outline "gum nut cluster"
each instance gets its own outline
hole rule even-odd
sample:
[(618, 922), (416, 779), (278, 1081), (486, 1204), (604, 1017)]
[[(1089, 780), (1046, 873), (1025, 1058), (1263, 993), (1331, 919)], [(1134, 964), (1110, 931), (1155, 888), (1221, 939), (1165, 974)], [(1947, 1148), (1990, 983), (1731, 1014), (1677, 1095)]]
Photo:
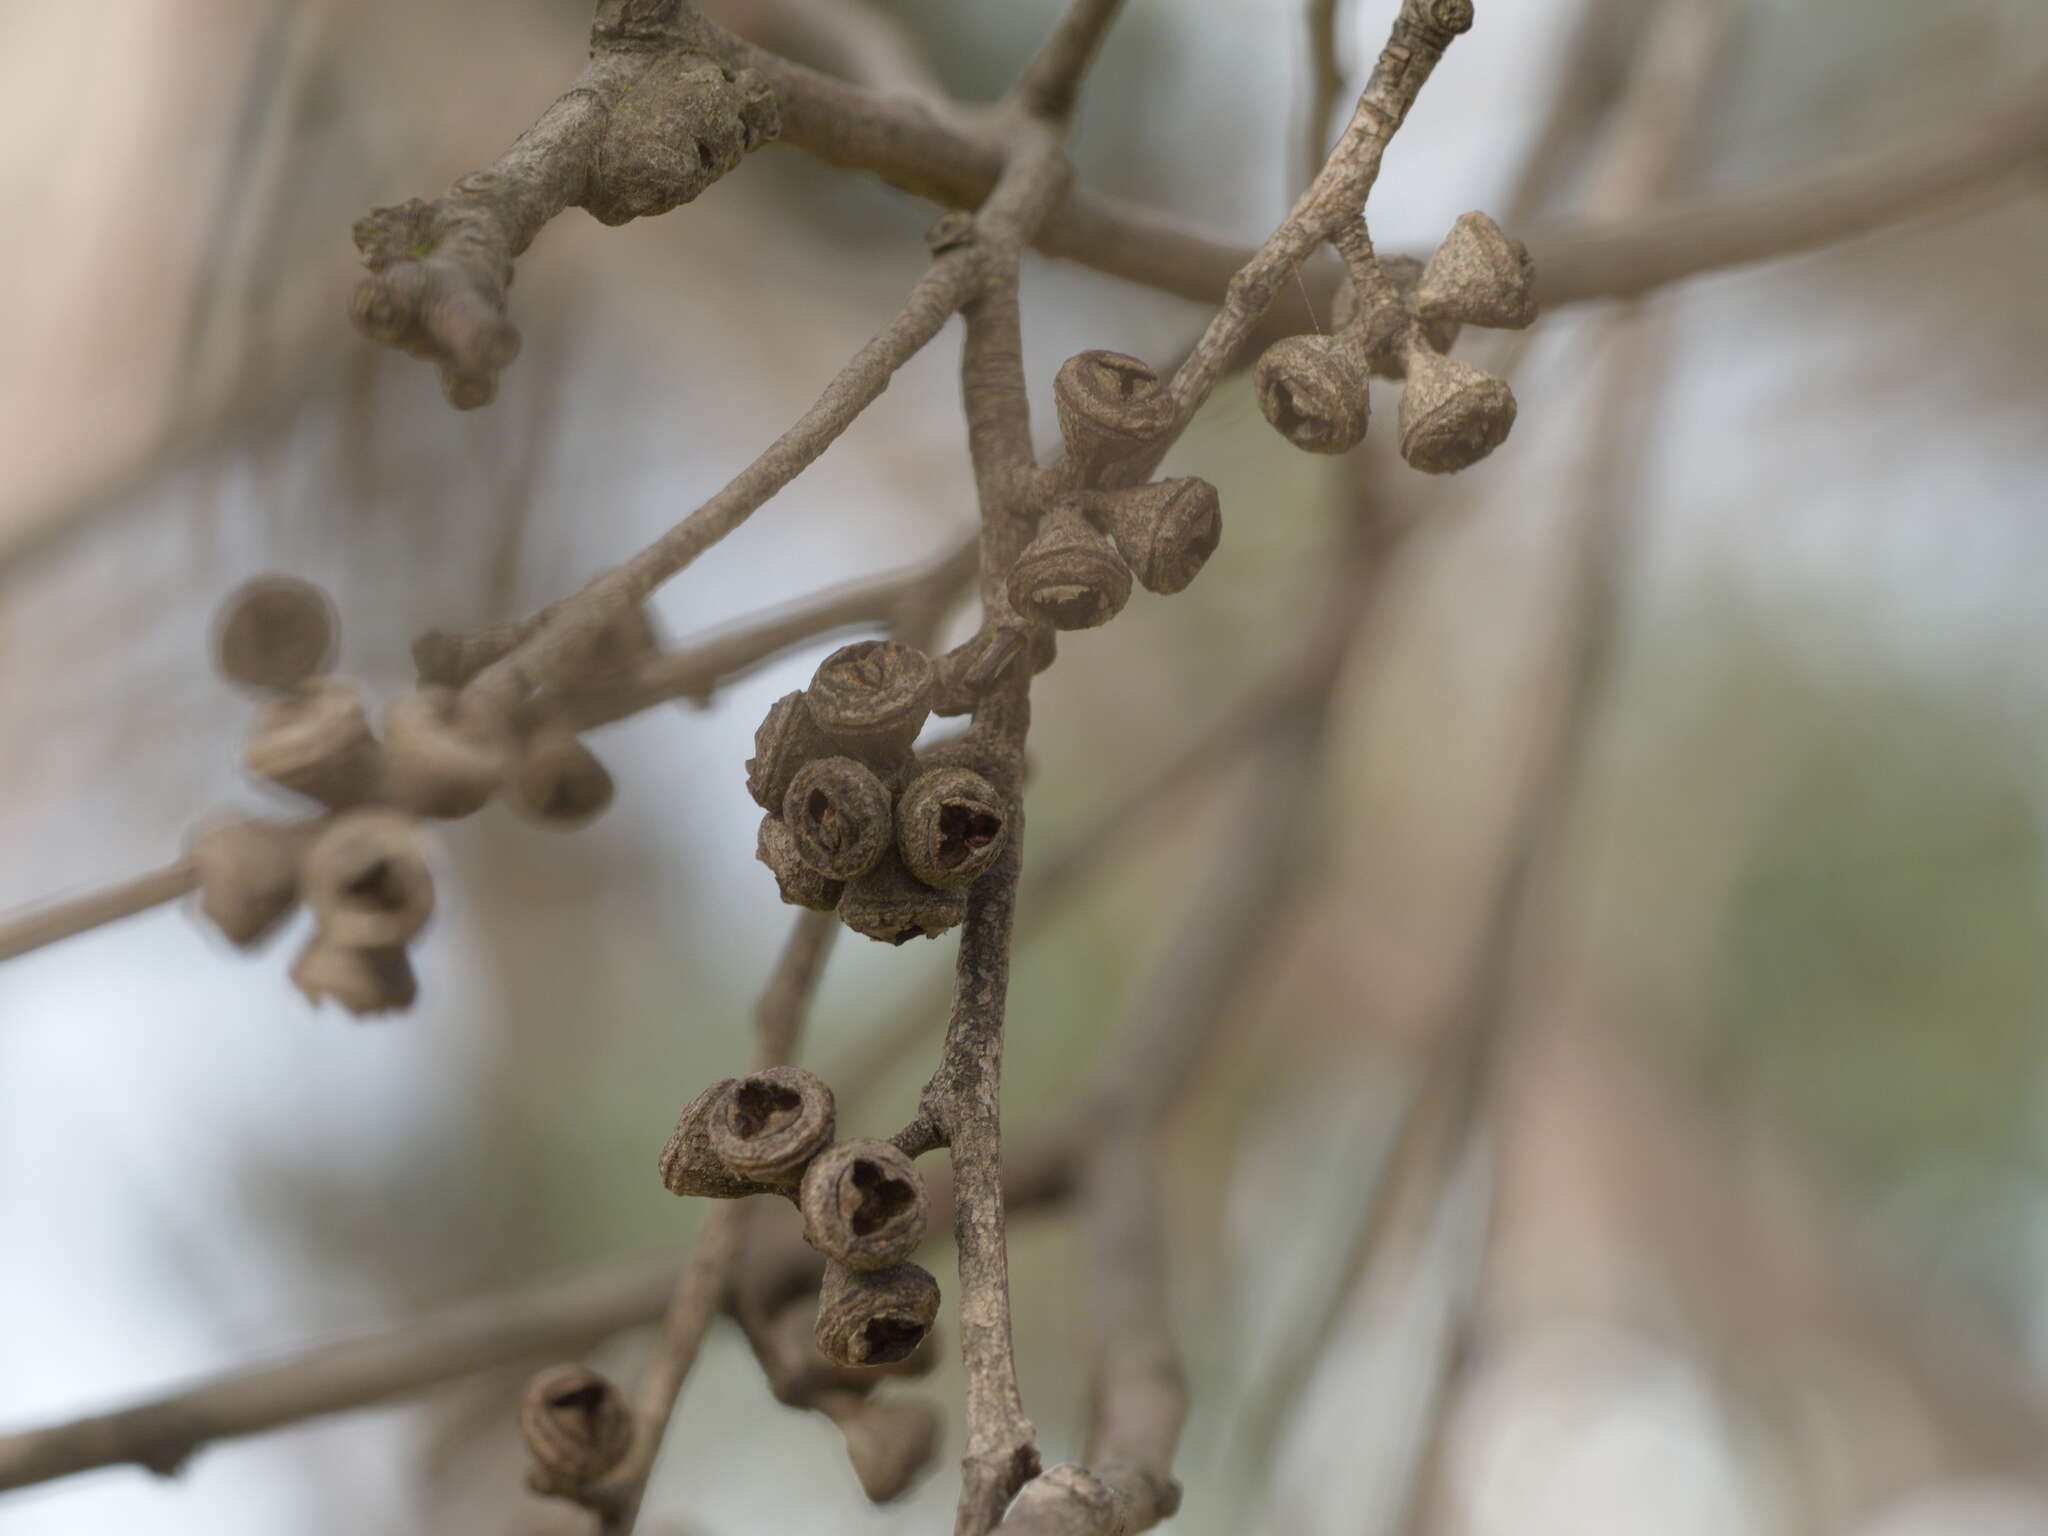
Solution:
[(777, 1192), (795, 1200), (803, 1216), (805, 1239), (828, 1260), (815, 1327), (816, 1342), (825, 1359), (843, 1368), (902, 1362), (923, 1341), (936, 1315), (939, 1296), (936, 1279), (908, 1259), (924, 1239), (929, 1213), (929, 1195), (912, 1159), (889, 1141), (865, 1138), (837, 1141), (833, 1095), (822, 1079), (804, 1069), (785, 1066), (715, 1083), (685, 1105), (659, 1162), (664, 1186), (674, 1194), (722, 1198)]
[(1120, 469), (1161, 441), (1175, 424), (1171, 398), (1157, 374), (1141, 360), (1117, 352), (1089, 351), (1070, 357), (1055, 376), (1055, 405), (1076, 490), (1054, 498), (1035, 535), (1014, 563), (1007, 579), (1008, 600), (1019, 613), (1061, 631), (1091, 628), (1109, 622), (1127, 603), (1134, 581), (1161, 596), (1179, 593), (1193, 581), (1221, 541), (1220, 503), (1215, 487), (1200, 478), (1184, 477), (1141, 485), (1111, 486)]
[(1275, 429), (1297, 446), (1316, 453), (1345, 453), (1363, 438), (1370, 420), (1368, 380), (1375, 375), (1404, 381), (1399, 408), (1399, 449), (1410, 466), (1428, 473), (1451, 473), (1477, 463), (1506, 440), (1516, 416), (1516, 402), (1507, 382), (1446, 354), (1462, 326), (1523, 329), (1536, 319), (1532, 268), (1525, 249), (1482, 212), (1470, 212), (1459, 219), (1426, 265), (1366, 255), (1352, 258), (1349, 300), (1331, 333), (1288, 337), (1268, 347), (1254, 370), (1261, 410)]
[(189, 849), (198, 874), (198, 908), (234, 945), (252, 948), (277, 929), (300, 903), (312, 913), (316, 930), (292, 966), (292, 980), (312, 1003), (332, 999), (358, 1017), (406, 1008), (417, 994), (407, 947), (433, 914), (434, 888), (420, 837), (420, 818), (468, 816), (502, 790), (525, 815), (549, 825), (578, 826), (608, 806), (614, 789), (608, 772), (573, 734), (545, 723), (522, 727), (472, 711), (455, 688), (427, 684), (395, 700), (385, 714), (381, 739), (369, 723), (361, 687), (329, 672), (339, 636), (333, 606), (317, 586), (269, 574), (245, 583), (224, 601), (215, 624), (215, 659), (223, 676), (265, 697), (242, 752), (249, 773), (320, 806), (320, 815), (288, 822), (238, 815), (201, 826)]
[(844, 925), (874, 940), (900, 944), (919, 936), (936, 937), (963, 921), (968, 887), (992, 867), (1005, 848), (1011, 817), (1007, 802), (984, 776), (935, 756), (922, 762), (911, 746), (931, 713), (935, 681), (932, 663), (922, 651), (893, 641), (867, 641), (843, 647), (824, 660), (807, 689), (778, 699), (755, 734), (756, 753), (747, 763), (747, 791), (766, 812), (758, 834), (758, 857), (773, 873), (785, 903), (837, 913)]

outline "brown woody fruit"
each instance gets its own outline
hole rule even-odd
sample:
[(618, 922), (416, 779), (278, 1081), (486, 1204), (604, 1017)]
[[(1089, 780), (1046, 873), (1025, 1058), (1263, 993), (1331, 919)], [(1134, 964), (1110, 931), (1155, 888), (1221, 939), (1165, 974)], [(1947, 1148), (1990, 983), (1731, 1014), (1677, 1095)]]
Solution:
[(1042, 620), (1065, 632), (1104, 625), (1120, 612), (1130, 596), (1132, 572), (1107, 537), (1084, 516), (1079, 500), (1064, 497), (1052, 505), (1037, 533), (1012, 564), (1007, 581), (1008, 597), (1019, 613)]
[(198, 904), (202, 913), (235, 945), (247, 948), (263, 940), (291, 911), (297, 902), (298, 870), (309, 832), (301, 825), (284, 825), (252, 817), (233, 817), (202, 828), (193, 839), (189, 852), (198, 875)]
[(746, 762), (748, 794), (765, 810), (779, 816), (791, 780), (806, 762), (830, 753), (830, 746), (814, 719), (803, 692), (793, 692), (776, 701), (755, 733), (755, 755)]
[(890, 793), (873, 771), (849, 757), (826, 757), (807, 764), (791, 782), (783, 804), (783, 820), (799, 857), (828, 880), (849, 881), (872, 870), (895, 835)]
[(253, 774), (326, 805), (338, 807), (355, 803), (373, 794), (380, 769), (380, 752), (363, 711), (360, 692), (354, 684), (329, 676), (317, 676), (300, 683), (261, 710), (243, 750), (243, 765)]
[(1363, 438), (1370, 420), (1369, 373), (1363, 350), (1348, 332), (1334, 335), (1296, 335), (1273, 343), (1255, 367), (1255, 383), (1261, 410), (1271, 425), (1296, 446), (1311, 452), (1331, 454), (1346, 452)]
[(1139, 358), (1109, 351), (1093, 350), (1070, 357), (1060, 368), (1053, 383), (1056, 412), (1066, 451), (1087, 481), (1098, 477), (1105, 467), (1132, 456), (1160, 438), (1173, 424), (1172, 400), (1157, 373)]
[(936, 889), (915, 878), (892, 843), (873, 868), (857, 880), (848, 883), (837, 907), (843, 925), (873, 940), (900, 945), (920, 936), (936, 938), (965, 919), (968, 901), (966, 889)]
[(1526, 249), (1482, 212), (1473, 211), (1460, 217), (1427, 265), (1414, 294), (1418, 314), (1426, 320), (1445, 320), (1497, 329), (1523, 329), (1533, 322), (1539, 313), (1533, 295), (1534, 269)]
[(924, 771), (911, 780), (899, 799), (896, 816), (897, 845), (907, 868), (919, 881), (937, 888), (965, 887), (993, 866), (1006, 844), (1009, 819), (1004, 802), (992, 784), (978, 773), (966, 768), (942, 767)]
[(844, 893), (845, 883), (822, 875), (803, 859), (788, 828), (780, 817), (770, 814), (762, 818), (757, 838), (757, 859), (768, 867), (775, 877), (782, 902), (816, 911), (833, 911)]
[(1516, 416), (1516, 401), (1506, 382), (1464, 362), (1439, 355), (1417, 339), (1408, 349), (1407, 378), (1400, 401), (1400, 452), (1413, 468), (1432, 474), (1457, 472), (1485, 458), (1508, 437)]
[(798, 1184), (808, 1163), (832, 1141), (835, 1119), (834, 1098), (828, 1086), (815, 1074), (796, 1066), (779, 1066), (735, 1080), (712, 1108), (707, 1122), (710, 1150), (735, 1176), (777, 1186)]
[(394, 802), (420, 815), (451, 820), (479, 811), (504, 780), (508, 763), (507, 734), (493, 722), (469, 717), (455, 688), (428, 685), (394, 699), (384, 716), (385, 791)]
[(224, 675), (250, 687), (279, 690), (290, 688), (327, 669), (334, 656), (338, 626), (331, 601), (317, 586), (283, 575), (262, 575), (242, 584), (223, 601), (216, 618), (214, 639), (217, 664)]
[(512, 806), (530, 820), (565, 829), (583, 826), (598, 816), (612, 803), (615, 782), (601, 761), (570, 731), (544, 727), (524, 743), (508, 781)]
[(821, 1404), (839, 1426), (844, 1437), (848, 1458), (867, 1498), (874, 1503), (886, 1503), (906, 1493), (921, 1472), (929, 1465), (939, 1440), (940, 1419), (932, 1404), (916, 1399), (866, 1399), (840, 1394)]
[(316, 934), (301, 952), (290, 971), (291, 980), (312, 1005), (331, 998), (355, 1016), (371, 1016), (410, 1007), (417, 997), (417, 983), (406, 951), (402, 946), (363, 948), (346, 945), (323, 934)]
[(368, 950), (403, 944), (418, 933), (430, 917), (434, 906), (433, 883), (410, 816), (386, 808), (367, 808), (338, 815), (319, 832), (307, 849), (299, 880), (304, 901), (315, 916), (323, 938), (344, 947)]
[(884, 1377), (922, 1377), (934, 1370), (940, 1354), (935, 1347), (936, 1331), (928, 1331), (922, 1345), (899, 1360), (880, 1365), (856, 1368), (833, 1364), (820, 1355), (816, 1341), (817, 1293), (796, 1296), (762, 1324), (749, 1324), (749, 1337), (776, 1400), (791, 1406), (811, 1406), (833, 1394), (869, 1393)]
[(682, 1108), (676, 1127), (662, 1151), (659, 1166), (664, 1187), (676, 1195), (715, 1198), (735, 1198), (766, 1191), (772, 1187), (734, 1174), (720, 1159), (711, 1142), (711, 1125), (737, 1080), (724, 1079), (706, 1088)]
[(828, 1261), (821, 1286), (815, 1336), (819, 1350), (829, 1362), (848, 1367), (884, 1365), (908, 1358), (923, 1341), (935, 1318), (941, 1297), (936, 1279), (919, 1265), (906, 1263), (874, 1271), (855, 1270), (835, 1261)]
[(534, 1463), (531, 1481), (538, 1492), (555, 1493), (586, 1487), (620, 1466), (630, 1449), (634, 1433), (633, 1415), (621, 1392), (602, 1375), (580, 1364), (562, 1364), (544, 1369), (531, 1378), (521, 1398), (518, 1413), (519, 1429)]
[(929, 716), (934, 683), (933, 663), (920, 649), (893, 641), (864, 641), (845, 646), (828, 656), (818, 669), (804, 698), (816, 726), (844, 749), (864, 757), (892, 760), (908, 750)]
[(817, 1155), (805, 1171), (799, 1193), (806, 1242), (828, 1257), (857, 1270), (883, 1269), (908, 1258), (923, 1240), (928, 1217), (928, 1198), (922, 1178), (911, 1159), (891, 1142), (872, 1138), (858, 1138), (837, 1143)]
[(1091, 507), (1107, 522), (1118, 547), (1141, 585), (1160, 596), (1177, 594), (1193, 582), (1221, 541), (1220, 499), (1214, 486), (1198, 477), (1183, 477), (1098, 495)]

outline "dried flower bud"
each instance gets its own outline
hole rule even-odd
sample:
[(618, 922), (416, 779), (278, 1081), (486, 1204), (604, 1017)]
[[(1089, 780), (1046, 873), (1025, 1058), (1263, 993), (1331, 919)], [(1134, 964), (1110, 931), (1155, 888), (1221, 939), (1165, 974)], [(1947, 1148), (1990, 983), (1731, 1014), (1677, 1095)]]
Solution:
[(433, 912), (433, 884), (410, 817), (388, 809), (368, 808), (336, 816), (308, 846), (301, 874), (302, 897), (318, 921), (322, 937), (342, 946), (363, 949), (401, 945), (419, 932)]
[(249, 948), (267, 936), (291, 911), (297, 900), (298, 868), (309, 835), (303, 825), (284, 825), (252, 817), (234, 817), (202, 828), (191, 842), (190, 853), (198, 875), (199, 910), (235, 945)]
[(1093, 350), (1072, 356), (1060, 367), (1054, 382), (1055, 407), (1067, 454), (1091, 478), (1107, 465), (1126, 459), (1160, 438), (1172, 427), (1173, 403), (1157, 373), (1140, 359), (1111, 351)]
[(1415, 292), (1417, 311), (1424, 319), (1447, 320), (1499, 329), (1523, 329), (1533, 322), (1539, 313), (1533, 296), (1534, 267), (1522, 242), (1507, 235), (1489, 216), (1475, 210), (1460, 217), (1430, 260)]
[(828, 1260), (821, 1286), (815, 1337), (820, 1352), (832, 1363), (850, 1367), (883, 1365), (907, 1358), (921, 1343), (936, 1317), (941, 1294), (935, 1277), (918, 1265), (905, 1262), (882, 1270), (862, 1271)]
[(1402, 393), (1399, 412), (1400, 452), (1412, 467), (1430, 474), (1461, 471), (1487, 456), (1507, 438), (1516, 417), (1516, 401), (1506, 382), (1466, 363), (1439, 355), (1417, 341), (1408, 348), (1408, 377)]
[(360, 693), (354, 684), (329, 676), (317, 676), (300, 683), (261, 710), (243, 750), (243, 764), (251, 773), (329, 806), (346, 806), (369, 796), (375, 788), (381, 756), (364, 714)]
[(1198, 477), (1182, 477), (1103, 494), (1097, 505), (1138, 581), (1149, 591), (1169, 596), (1184, 590), (1195, 579), (1217, 547), (1221, 537), (1220, 499), (1214, 486)]
[(819, 667), (805, 696), (810, 715), (819, 729), (847, 750), (865, 756), (892, 757), (907, 751), (929, 717), (934, 681), (932, 662), (920, 649), (892, 641), (866, 641), (849, 645), (831, 653)]
[(792, 1186), (799, 1181), (808, 1162), (832, 1142), (835, 1114), (831, 1089), (815, 1074), (794, 1066), (778, 1066), (736, 1080), (713, 1107), (707, 1125), (712, 1153), (736, 1176), (765, 1183)]
[(314, 1006), (330, 998), (358, 1017), (380, 1014), (410, 1007), (417, 995), (417, 983), (404, 947), (360, 948), (340, 943), (325, 935), (316, 935), (301, 952), (290, 971), (291, 981)]
[(1009, 818), (1002, 798), (986, 778), (969, 769), (943, 767), (924, 771), (911, 780), (899, 800), (896, 819), (898, 847), (906, 866), (919, 881), (937, 888), (965, 887), (992, 867), (1006, 843)]
[(965, 889), (936, 889), (915, 878), (892, 843), (872, 870), (847, 885), (836, 910), (844, 926), (871, 939), (899, 945), (919, 936), (937, 938), (965, 919), (968, 898)]
[(1127, 602), (1131, 588), (1131, 570), (1104, 534), (1085, 518), (1077, 501), (1065, 497), (1053, 505), (1037, 533), (1013, 563), (1006, 583), (1011, 604), (1022, 614), (1043, 620), (1061, 631), (1097, 627), (1114, 618)]
[(928, 1217), (928, 1198), (922, 1178), (911, 1159), (891, 1142), (870, 1138), (859, 1138), (837, 1143), (817, 1155), (804, 1173), (799, 1196), (806, 1241), (826, 1256), (857, 1270), (882, 1269), (908, 1258), (923, 1240)]
[(827, 879), (845, 881), (859, 877), (873, 868), (895, 835), (889, 792), (873, 771), (848, 757), (827, 757), (806, 764), (789, 786), (783, 805), (783, 820), (799, 856)]
[(215, 655), (221, 673), (252, 688), (287, 689), (328, 668), (336, 647), (337, 623), (332, 603), (317, 586), (291, 577), (264, 574), (241, 585), (223, 601), (215, 622)]
[(814, 720), (803, 692), (793, 692), (776, 701), (755, 733), (755, 755), (746, 761), (748, 794), (765, 810), (779, 815), (789, 784), (804, 763), (830, 752), (829, 744)]
[(940, 1421), (934, 1406), (920, 1399), (845, 1400), (832, 1415), (844, 1436), (848, 1458), (867, 1498), (873, 1503), (887, 1503), (905, 1493), (929, 1464), (938, 1444)]
[(1369, 376), (1364, 355), (1348, 334), (1296, 335), (1271, 344), (1254, 368), (1258, 400), (1266, 419), (1293, 444), (1308, 451), (1332, 454), (1346, 452), (1364, 438), (1369, 421)]
[(723, 1079), (702, 1091), (681, 1109), (676, 1128), (665, 1145), (659, 1164), (664, 1187), (675, 1195), (711, 1198), (735, 1198), (763, 1192), (770, 1186), (735, 1175), (719, 1158), (711, 1143), (711, 1125), (737, 1080)]
[(785, 903), (818, 911), (831, 911), (836, 908), (845, 888), (843, 881), (833, 880), (819, 873), (799, 854), (793, 836), (781, 818), (771, 814), (763, 816), (757, 837), (757, 858), (774, 874), (781, 900)]
[(444, 686), (426, 686), (395, 698), (387, 710), (384, 723), (386, 792), (393, 801), (418, 814), (446, 819), (465, 817), (483, 807), (505, 778), (508, 758), (507, 734), (493, 722), (467, 717), (458, 691)]
[(634, 1438), (633, 1412), (618, 1389), (601, 1374), (578, 1364), (563, 1364), (544, 1369), (531, 1378), (521, 1398), (518, 1414), (519, 1428), (534, 1463), (535, 1486), (546, 1493), (584, 1487), (604, 1477), (624, 1461)]
[(534, 734), (524, 745), (508, 781), (512, 805), (530, 819), (565, 829), (581, 826), (601, 815), (614, 798), (614, 781), (602, 762), (570, 731), (546, 728)]

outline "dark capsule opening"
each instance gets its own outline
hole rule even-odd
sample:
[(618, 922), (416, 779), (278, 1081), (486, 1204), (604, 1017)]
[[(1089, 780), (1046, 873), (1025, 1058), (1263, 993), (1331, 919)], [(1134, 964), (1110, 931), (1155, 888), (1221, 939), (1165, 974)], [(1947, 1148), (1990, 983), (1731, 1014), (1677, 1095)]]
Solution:
[(733, 1093), (731, 1120), (732, 1128), (743, 1139), (752, 1139), (782, 1128), (795, 1118), (802, 1106), (802, 1096), (795, 1091), (780, 1085), (747, 1079)]
[(807, 826), (819, 844), (830, 851), (838, 851), (841, 841), (841, 819), (832, 798), (821, 788), (813, 788), (805, 799), (804, 815)]
[(553, 1394), (548, 1401), (550, 1410), (566, 1427), (585, 1440), (594, 1442), (599, 1438), (604, 1425), (608, 1393), (605, 1384), (592, 1382)]
[(898, 1317), (882, 1316), (869, 1321), (862, 1330), (865, 1362), (871, 1365), (890, 1364), (904, 1359), (914, 1351), (925, 1335), (926, 1327), (912, 1320)]
[(941, 806), (938, 819), (938, 860), (944, 868), (958, 868), (1001, 836), (1003, 823), (999, 815), (971, 802), (951, 801)]
[(343, 887), (346, 894), (382, 911), (393, 912), (402, 910), (407, 904), (407, 892), (391, 860), (381, 858), (374, 861)]
[(876, 1164), (864, 1158), (854, 1162), (849, 1176), (860, 1197), (851, 1216), (851, 1226), (855, 1236), (868, 1236), (911, 1210), (915, 1203), (915, 1192), (906, 1181), (892, 1177)]

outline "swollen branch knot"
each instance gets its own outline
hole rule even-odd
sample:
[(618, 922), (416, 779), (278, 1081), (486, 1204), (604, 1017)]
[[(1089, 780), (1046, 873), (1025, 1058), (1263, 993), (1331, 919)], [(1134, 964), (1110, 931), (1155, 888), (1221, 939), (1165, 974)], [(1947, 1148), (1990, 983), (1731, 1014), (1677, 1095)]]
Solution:
[(491, 168), (460, 179), (447, 195), (374, 210), (356, 223), (353, 236), (369, 272), (352, 298), (351, 317), (368, 338), (436, 362), (447, 398), (461, 410), (485, 405), (494, 397), (499, 373), (519, 351), (519, 334), (505, 313), (514, 260), (562, 208), (580, 204), (606, 225), (659, 214), (694, 199), (780, 130), (778, 107), (766, 82), (754, 71), (733, 66), (720, 36), (684, 0), (604, 0), (592, 26), (590, 63), (575, 84)]

